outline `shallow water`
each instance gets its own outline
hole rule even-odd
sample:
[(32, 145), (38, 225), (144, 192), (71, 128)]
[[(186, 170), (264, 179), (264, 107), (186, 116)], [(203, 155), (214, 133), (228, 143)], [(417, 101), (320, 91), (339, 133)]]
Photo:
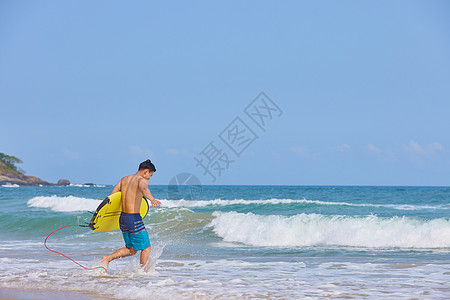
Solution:
[[(184, 187), (177, 199), (169, 198), (168, 186), (149, 186), (156, 199), (162, 199), (162, 208), (152, 209), (144, 221), (149, 232), (153, 250), (151, 256), (152, 272), (146, 273), (139, 269), (138, 256), (112, 261), (108, 274), (100, 270), (87, 271), (63, 257), (46, 250), (42, 242), (50, 232), (65, 225), (89, 222), (91, 214), (113, 187), (0, 187), (0, 236), (3, 242), (0, 246), (0, 288), (82, 292), (95, 297), (126, 299), (166, 299), (193, 298), (197, 299), (288, 298), (365, 298), (374, 299), (411, 298), (446, 299), (450, 293), (450, 187), (319, 187), (297, 186), (214, 186)], [(97, 233), (86, 228), (70, 227), (57, 232), (48, 239), (48, 246), (67, 255), (89, 267), (98, 266), (102, 256), (124, 246), (120, 231)], [(193, 199), (182, 195), (192, 195), (193, 188), (197, 197)]]

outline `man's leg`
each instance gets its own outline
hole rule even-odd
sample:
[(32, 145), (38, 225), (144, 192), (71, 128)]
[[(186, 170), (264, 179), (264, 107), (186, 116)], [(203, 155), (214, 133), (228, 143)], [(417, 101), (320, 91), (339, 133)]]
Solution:
[(137, 253), (132, 246), (131, 248), (126, 248), (124, 247), (107, 256), (104, 256), (102, 259), (104, 267), (107, 268), (108, 265), (112, 260), (123, 257), (131, 256)]
[(151, 250), (151, 246), (148, 247), (148, 248), (141, 250), (140, 259), (140, 263), (142, 268), (143, 267), (145, 271), (148, 271), (148, 265), (149, 267), (148, 261), (149, 263), (149, 257)]

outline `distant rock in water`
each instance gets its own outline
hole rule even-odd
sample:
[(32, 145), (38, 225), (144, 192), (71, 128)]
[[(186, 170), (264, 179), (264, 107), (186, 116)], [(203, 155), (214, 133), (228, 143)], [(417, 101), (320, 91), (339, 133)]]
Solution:
[(66, 179), (60, 179), (59, 181), (58, 179), (57, 185), (60, 186), (66, 186), (70, 185), (70, 181)]

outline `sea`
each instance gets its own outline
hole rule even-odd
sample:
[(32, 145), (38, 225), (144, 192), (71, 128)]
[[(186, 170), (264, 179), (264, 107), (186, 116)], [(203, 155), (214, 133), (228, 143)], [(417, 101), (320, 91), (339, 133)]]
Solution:
[[(61, 255), (48, 251), (44, 246), (44, 239), (55, 230), (67, 225), (86, 224), (101, 201), (110, 194), (113, 186), (22, 187), (6, 185), (0, 187), (0, 296), (12, 291), (28, 291), (37, 295), (46, 290), (46, 298), (60, 298), (64, 295), (81, 295), (86, 299), (450, 299), (450, 187), (306, 186), (174, 186), (150, 185), (151, 193), (163, 203), (160, 208), (151, 208), (144, 220), (152, 245), (149, 273), (139, 267), (139, 255), (111, 261), (107, 274), (102, 269), (86, 270)], [(124, 246), (121, 231), (95, 232), (85, 227), (67, 227), (52, 234), (47, 241), (48, 247), (65, 255), (87, 267), (99, 266), (102, 257)]]

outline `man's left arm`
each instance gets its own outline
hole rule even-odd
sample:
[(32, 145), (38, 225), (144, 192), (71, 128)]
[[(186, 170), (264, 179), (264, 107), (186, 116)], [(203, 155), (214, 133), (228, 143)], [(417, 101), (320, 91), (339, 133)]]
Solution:
[(152, 195), (148, 187), (148, 181), (144, 179), (139, 182), (139, 187), (144, 197), (151, 201), (152, 206), (156, 208), (159, 208), (161, 204), (161, 202), (155, 199)]

